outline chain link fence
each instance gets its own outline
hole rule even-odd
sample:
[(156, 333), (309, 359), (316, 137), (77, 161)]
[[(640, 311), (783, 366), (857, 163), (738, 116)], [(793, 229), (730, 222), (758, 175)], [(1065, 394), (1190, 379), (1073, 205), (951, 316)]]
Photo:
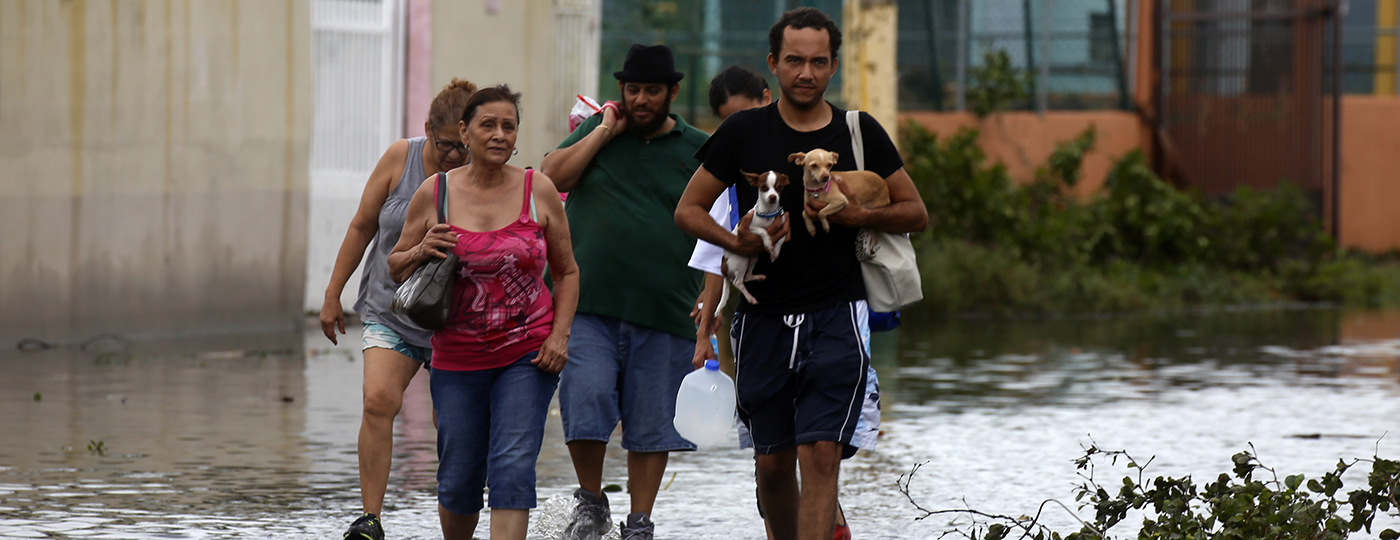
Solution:
[(1400, 29), (1396, 28), (1400, 13), (1400, 0), (1347, 0), (1342, 38), (1343, 76), (1343, 89), (1346, 94), (1396, 95), (1400, 84), (1400, 75), (1397, 71), (1397, 59), (1400, 55)]
[[(898, 82), (900, 110), (966, 111), (966, 92), (978, 84), (978, 71), (986, 66), (989, 53), (1005, 52), (1013, 72), (1024, 79), (1024, 97), (1006, 105), (1013, 110), (1076, 110), (1131, 109), (1140, 49), (1152, 45), (1140, 41), (1137, 30), (1142, 19), (1155, 17), (1134, 0), (898, 0)], [(620, 70), (631, 43), (668, 43), (676, 53), (677, 69), (687, 74), (674, 110), (702, 128), (716, 121), (708, 110), (706, 95), (710, 78), (729, 65), (741, 65), (765, 76), (776, 93), (776, 81), (766, 67), (768, 27), (786, 11), (803, 5), (819, 8), (841, 23), (843, 0), (604, 0), (598, 93), (603, 100), (617, 97), (612, 72)], [(1345, 92), (1356, 94), (1396, 94), (1396, 60), (1397, 30), (1385, 22), (1386, 0), (1349, 0), (1344, 37)], [(1238, 3), (1247, 11), (1263, 0), (1200, 0), (1204, 4)], [(839, 92), (828, 92), (828, 99), (840, 103)], [(840, 75), (832, 80), (832, 89), (840, 89)]]
[[(598, 95), (599, 99), (617, 99), (618, 91), (613, 73), (621, 70), (629, 47), (634, 43), (669, 45), (674, 51), (677, 70), (687, 75), (680, 83), (681, 91), (671, 110), (703, 129), (717, 125), (718, 121), (710, 111), (707, 98), (710, 79), (730, 65), (740, 65), (765, 77), (776, 98), (778, 91), (776, 79), (769, 71), (766, 62), (769, 29), (785, 11), (799, 7), (814, 7), (826, 13), (841, 25), (842, 0), (604, 0)], [(828, 90), (827, 98), (839, 103), (839, 91)], [(840, 89), (841, 80), (839, 75), (831, 81), (830, 89)]]
[(1003, 51), (1010, 60), (1010, 68), (1023, 77), (1025, 98), (1008, 104), (1010, 108), (1029, 110), (1071, 110), (1128, 108), (1135, 66), (1137, 3), (1129, 0), (909, 0), (900, 2), (899, 43), (899, 94), (901, 110), (966, 110), (966, 91), (978, 83), (977, 71), (988, 63), (988, 55)]

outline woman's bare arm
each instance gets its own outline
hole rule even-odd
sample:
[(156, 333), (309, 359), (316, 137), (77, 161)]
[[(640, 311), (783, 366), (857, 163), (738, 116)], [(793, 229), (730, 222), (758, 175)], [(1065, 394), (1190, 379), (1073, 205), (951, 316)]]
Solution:
[(338, 343), (334, 332), (344, 333), (344, 313), (340, 301), (340, 297), (350, 277), (363, 259), (364, 253), (378, 231), (379, 214), (395, 180), (402, 173), (409, 147), (407, 140), (399, 140), (392, 144), (381, 157), (367, 181), (356, 212), (351, 221), (336, 257), (330, 279), (324, 294), (323, 305), (320, 315), (320, 321), (323, 332), (333, 343)]
[(437, 183), (435, 178), (426, 180), (415, 193), (409, 205), (404, 227), (399, 239), (388, 258), (390, 276), (397, 282), (402, 283), (423, 263), (434, 258), (446, 258), (448, 253), (456, 245), (457, 237), (446, 224), (438, 223), (434, 205), (434, 191)]
[(569, 226), (562, 202), (554, 185), (545, 175), (536, 172), (532, 195), (535, 199), (539, 221), (545, 236), (548, 264), (553, 284), (553, 298), (554, 312), (553, 327), (536, 361), (540, 368), (556, 373), (564, 368), (567, 361), (567, 347), (572, 321), (575, 315), (579, 294), (579, 270), (573, 255)]

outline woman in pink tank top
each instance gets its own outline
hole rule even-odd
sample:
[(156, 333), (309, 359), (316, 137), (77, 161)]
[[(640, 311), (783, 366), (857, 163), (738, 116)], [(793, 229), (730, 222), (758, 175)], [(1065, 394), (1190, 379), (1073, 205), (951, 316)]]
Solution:
[[(463, 143), (470, 149), (471, 164), (448, 172), (446, 193), (437, 193), (437, 182), (424, 182), (411, 201), (403, 233), (388, 260), (393, 278), (401, 282), (425, 261), (453, 252), (460, 258), (447, 325), (433, 334), (431, 390), (438, 421), (438, 501), (445, 539), (471, 539), (484, 504), (482, 490), (489, 487), (492, 537), (525, 539), (529, 509), (536, 506), (535, 469), (548, 407), (567, 359), (568, 335), (577, 304), (579, 282), (563, 206), (552, 181), (542, 174), (508, 165), (517, 138), (519, 96), (503, 85), (478, 91), (468, 100), (460, 128)], [(436, 206), (439, 196), (447, 199), (446, 223), (437, 223)], [(554, 294), (544, 286), (544, 269), (550, 270)]]

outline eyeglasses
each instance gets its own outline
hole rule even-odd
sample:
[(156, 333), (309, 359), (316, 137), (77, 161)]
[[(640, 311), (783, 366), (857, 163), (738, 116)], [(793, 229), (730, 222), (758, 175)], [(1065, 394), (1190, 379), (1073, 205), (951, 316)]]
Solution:
[(442, 154), (451, 154), (454, 150), (461, 154), (465, 154), (467, 150), (465, 144), (459, 142), (455, 143), (437, 140), (434, 135), (434, 145)]

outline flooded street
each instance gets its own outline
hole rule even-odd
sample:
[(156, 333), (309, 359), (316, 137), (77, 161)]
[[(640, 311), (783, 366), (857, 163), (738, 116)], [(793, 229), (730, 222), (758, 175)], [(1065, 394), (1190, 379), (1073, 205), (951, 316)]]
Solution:
[[(938, 537), (950, 518), (914, 521), (919, 514), (894, 485), (916, 463), (928, 462), (912, 481), (912, 495), (928, 509), (964, 507), (1013, 515), (1033, 514), (1043, 500), (1054, 498), (1073, 506), (1074, 460), (1087, 445), (1127, 450), (1140, 460), (1154, 455), (1149, 475), (1194, 475), (1203, 480), (1230, 469), (1230, 456), (1253, 444), (1261, 460), (1281, 473), (1318, 477), (1344, 458), (1400, 456), (1400, 312), (1342, 312), (1326, 309), (1220, 311), (1185, 315), (1023, 320), (931, 319), (908, 313), (904, 329), (877, 337), (874, 355), (883, 390), (883, 432), (878, 453), (861, 453), (842, 466), (841, 499), (856, 539)], [(314, 328), (302, 334), (235, 336), (157, 343), (99, 339), (82, 346), (0, 354), (0, 538), (272, 538), (285, 539), (338, 538), (359, 508), (356, 444), (360, 415), (361, 359), (357, 325), (334, 347)], [(674, 455), (654, 513), (658, 538), (761, 539), (764, 532), (754, 504), (753, 454), (735, 447)], [(411, 386), (396, 428), (394, 465), (383, 518), (388, 538), (437, 538), (434, 431), (425, 373)], [(539, 467), (540, 509), (532, 514), (532, 538), (549, 538), (563, 526), (565, 497), (575, 486), (556, 408), (551, 414)], [(614, 439), (604, 483), (625, 485), (625, 458)], [(614, 522), (626, 516), (626, 492), (610, 493)], [(1044, 517), (1057, 530), (1071, 530), (1072, 518), (1055, 509)], [(1100, 479), (1113, 486), (1125, 471), (1116, 468)], [(1349, 487), (1365, 475), (1360, 467), (1347, 477)], [(476, 537), (486, 538), (485, 517)]]

